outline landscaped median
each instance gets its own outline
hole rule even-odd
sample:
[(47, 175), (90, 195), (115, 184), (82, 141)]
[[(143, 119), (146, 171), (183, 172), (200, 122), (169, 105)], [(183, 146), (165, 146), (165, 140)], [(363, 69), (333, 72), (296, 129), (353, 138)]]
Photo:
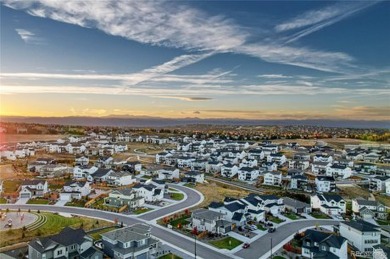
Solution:
[(184, 199), (184, 194), (182, 193), (170, 193), (170, 199), (179, 201), (183, 199)]
[(26, 204), (34, 204), (43, 205), (47, 205), (51, 202), (47, 199), (41, 198), (31, 198), (33, 199), (29, 199)]

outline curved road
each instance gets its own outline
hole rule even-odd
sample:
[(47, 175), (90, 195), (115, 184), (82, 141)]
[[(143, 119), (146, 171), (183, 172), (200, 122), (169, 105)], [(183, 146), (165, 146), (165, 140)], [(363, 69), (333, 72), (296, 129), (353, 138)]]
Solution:
[(168, 184), (168, 186), (184, 192), (186, 196), (187, 196), (185, 200), (170, 206), (165, 207), (157, 210), (149, 212), (140, 216), (138, 216), (138, 218), (149, 221), (152, 220), (156, 220), (165, 216), (173, 213), (178, 211), (182, 211), (186, 209), (194, 206), (198, 204), (203, 201), (203, 195), (197, 191), (193, 189), (186, 187), (178, 185), (172, 184)]

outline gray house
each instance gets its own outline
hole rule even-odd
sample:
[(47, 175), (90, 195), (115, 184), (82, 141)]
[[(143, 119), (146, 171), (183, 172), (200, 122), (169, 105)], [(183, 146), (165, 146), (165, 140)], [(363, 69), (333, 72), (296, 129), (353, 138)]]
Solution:
[(48, 259), (55, 258), (84, 259), (103, 259), (103, 253), (93, 247), (93, 239), (86, 234), (83, 229), (73, 229), (66, 226), (59, 234), (51, 236), (36, 239), (28, 243), (28, 249), (29, 259), (39, 259), (44, 258)]
[(152, 254), (156, 253), (158, 250), (160, 245), (160, 241), (156, 239), (151, 237), (151, 226), (144, 224), (135, 224), (128, 227), (122, 228), (115, 230), (102, 234), (103, 251), (111, 258), (124, 258), (147, 259), (152, 258)]
[(311, 205), (288, 197), (284, 197), (282, 198), (284, 203), (285, 209), (289, 210), (295, 213), (311, 213), (312, 209), (311, 210)]

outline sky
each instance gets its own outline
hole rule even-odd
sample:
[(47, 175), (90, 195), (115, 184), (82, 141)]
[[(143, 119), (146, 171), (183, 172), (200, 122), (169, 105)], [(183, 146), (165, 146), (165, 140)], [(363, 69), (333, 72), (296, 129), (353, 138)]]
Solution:
[(91, 0), (79, 1), (33, 0), (25, 1), (1, 0), (0, 116), (154, 116), (172, 118), (188, 118), (297, 119), (384, 120), (390, 120), (390, 40), (389, 25), (390, 1), (166, 1)]

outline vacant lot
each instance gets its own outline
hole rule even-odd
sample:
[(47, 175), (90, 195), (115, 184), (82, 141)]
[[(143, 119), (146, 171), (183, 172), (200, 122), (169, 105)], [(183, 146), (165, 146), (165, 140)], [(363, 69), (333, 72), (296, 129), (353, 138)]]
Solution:
[(14, 168), (11, 164), (7, 164), (5, 165), (0, 165), (0, 180), (10, 179), (14, 179), (16, 175), (16, 173)]
[(0, 143), (3, 144), (15, 144), (21, 142), (43, 141), (58, 140), (56, 139), (62, 138), (65, 136), (63, 135), (59, 135), (31, 134), (0, 134)]
[(203, 194), (205, 198), (204, 201), (197, 207), (202, 207), (207, 206), (212, 202), (221, 202), (223, 201), (225, 197), (240, 198), (246, 197), (249, 193), (248, 191), (235, 189), (233, 187), (225, 185), (219, 185), (214, 182), (213, 182), (209, 184), (198, 184), (195, 188)]
[(218, 248), (222, 249), (226, 249), (230, 250), (233, 249), (242, 243), (241, 241), (236, 239), (232, 237), (226, 237), (226, 238), (219, 240), (214, 241), (210, 241), (210, 243)]
[(370, 197), (370, 193), (369, 191), (358, 186), (354, 186), (348, 187), (338, 186), (338, 187), (340, 190), (340, 195), (348, 199), (354, 199), (360, 197), (367, 199)]

